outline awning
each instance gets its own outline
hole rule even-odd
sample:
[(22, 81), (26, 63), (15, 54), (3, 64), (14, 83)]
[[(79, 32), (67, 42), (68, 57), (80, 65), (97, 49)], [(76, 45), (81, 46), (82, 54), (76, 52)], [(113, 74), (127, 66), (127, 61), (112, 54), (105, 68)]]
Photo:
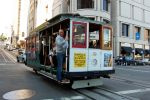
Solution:
[(143, 49), (139, 48), (135, 48), (136, 54), (140, 54), (141, 55), (145, 53)]
[(150, 54), (150, 50), (145, 50), (145, 54)]
[(133, 49), (130, 47), (121, 47), (122, 49), (123, 50), (128, 53), (132, 53)]

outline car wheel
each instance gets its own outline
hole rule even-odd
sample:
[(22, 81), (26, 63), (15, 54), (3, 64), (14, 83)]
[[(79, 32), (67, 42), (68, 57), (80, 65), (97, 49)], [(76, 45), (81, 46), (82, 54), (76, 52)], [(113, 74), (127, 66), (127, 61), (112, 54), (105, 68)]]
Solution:
[(26, 60), (25, 62), (24, 62), (26, 66), (27, 64)]
[(25, 62), (23, 57), (22, 60), (23, 64)]
[(17, 62), (19, 62), (19, 59), (17, 57)]

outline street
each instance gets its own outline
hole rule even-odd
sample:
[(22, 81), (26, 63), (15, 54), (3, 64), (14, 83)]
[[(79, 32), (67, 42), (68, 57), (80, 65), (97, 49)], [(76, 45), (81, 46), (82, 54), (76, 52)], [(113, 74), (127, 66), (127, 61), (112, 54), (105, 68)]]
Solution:
[(111, 79), (102, 79), (103, 81), (103, 85), (101, 86), (91, 88), (87, 88), (74, 90), (67, 86), (59, 84), (58, 83), (43, 76), (35, 74), (32, 70), (32, 69), (26, 66), (22, 63), (17, 63), (16, 60), (15, 56), (12, 55), (9, 51), (2, 49), (0, 49), (0, 100), (23, 100), (21, 99), (28, 100), (148, 100), (150, 97), (150, 77), (149, 79), (150, 73), (150, 66), (115, 66), (116, 73), (113, 75), (111, 75)]

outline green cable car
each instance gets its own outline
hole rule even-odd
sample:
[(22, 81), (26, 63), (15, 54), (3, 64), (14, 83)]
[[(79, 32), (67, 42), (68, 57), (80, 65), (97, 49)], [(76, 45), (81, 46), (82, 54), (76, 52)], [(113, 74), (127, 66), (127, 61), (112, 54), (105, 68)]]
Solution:
[[(109, 75), (114, 73), (115, 71), (113, 67), (113, 59), (112, 38), (113, 40), (112, 27), (109, 25), (104, 24), (101, 22), (92, 20), (89, 18), (81, 16), (78, 14), (60, 14), (49, 20), (38, 27), (31, 33), (31, 35), (26, 38), (26, 52), (27, 58), (26, 65), (32, 68), (35, 72), (43, 75), (59, 82), (57, 79), (57, 64), (58, 62), (56, 58), (57, 55), (55, 51), (55, 40), (58, 34), (59, 29), (63, 29), (65, 34), (69, 37), (68, 42), (67, 40), (68, 45), (66, 49), (65, 57), (64, 60), (63, 69), (61, 73), (63, 80), (67, 80), (59, 83), (66, 84), (70, 84), (74, 89), (79, 88), (90, 87), (102, 85), (102, 82), (101, 77), (107, 78), (111, 77)], [(50, 56), (50, 54), (51, 53), (54, 55)]]

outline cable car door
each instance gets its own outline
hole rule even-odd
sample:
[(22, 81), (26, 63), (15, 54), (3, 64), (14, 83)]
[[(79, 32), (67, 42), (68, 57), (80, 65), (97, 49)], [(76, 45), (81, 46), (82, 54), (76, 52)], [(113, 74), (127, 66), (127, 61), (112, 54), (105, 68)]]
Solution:
[(88, 33), (89, 31), (88, 39), (89, 37), (88, 42), (89, 46), (88, 47), (88, 71), (100, 71), (101, 69), (102, 52), (102, 50), (100, 50), (100, 34), (99, 36), (100, 32), (100, 25), (89, 23), (89, 28)]
[(70, 24), (70, 55), (69, 68), (69, 72), (85, 72), (87, 71), (88, 61), (87, 63), (88, 59), (88, 55), (87, 42), (87, 36), (88, 30), (87, 32), (88, 27), (88, 23), (79, 21), (71, 21)]

